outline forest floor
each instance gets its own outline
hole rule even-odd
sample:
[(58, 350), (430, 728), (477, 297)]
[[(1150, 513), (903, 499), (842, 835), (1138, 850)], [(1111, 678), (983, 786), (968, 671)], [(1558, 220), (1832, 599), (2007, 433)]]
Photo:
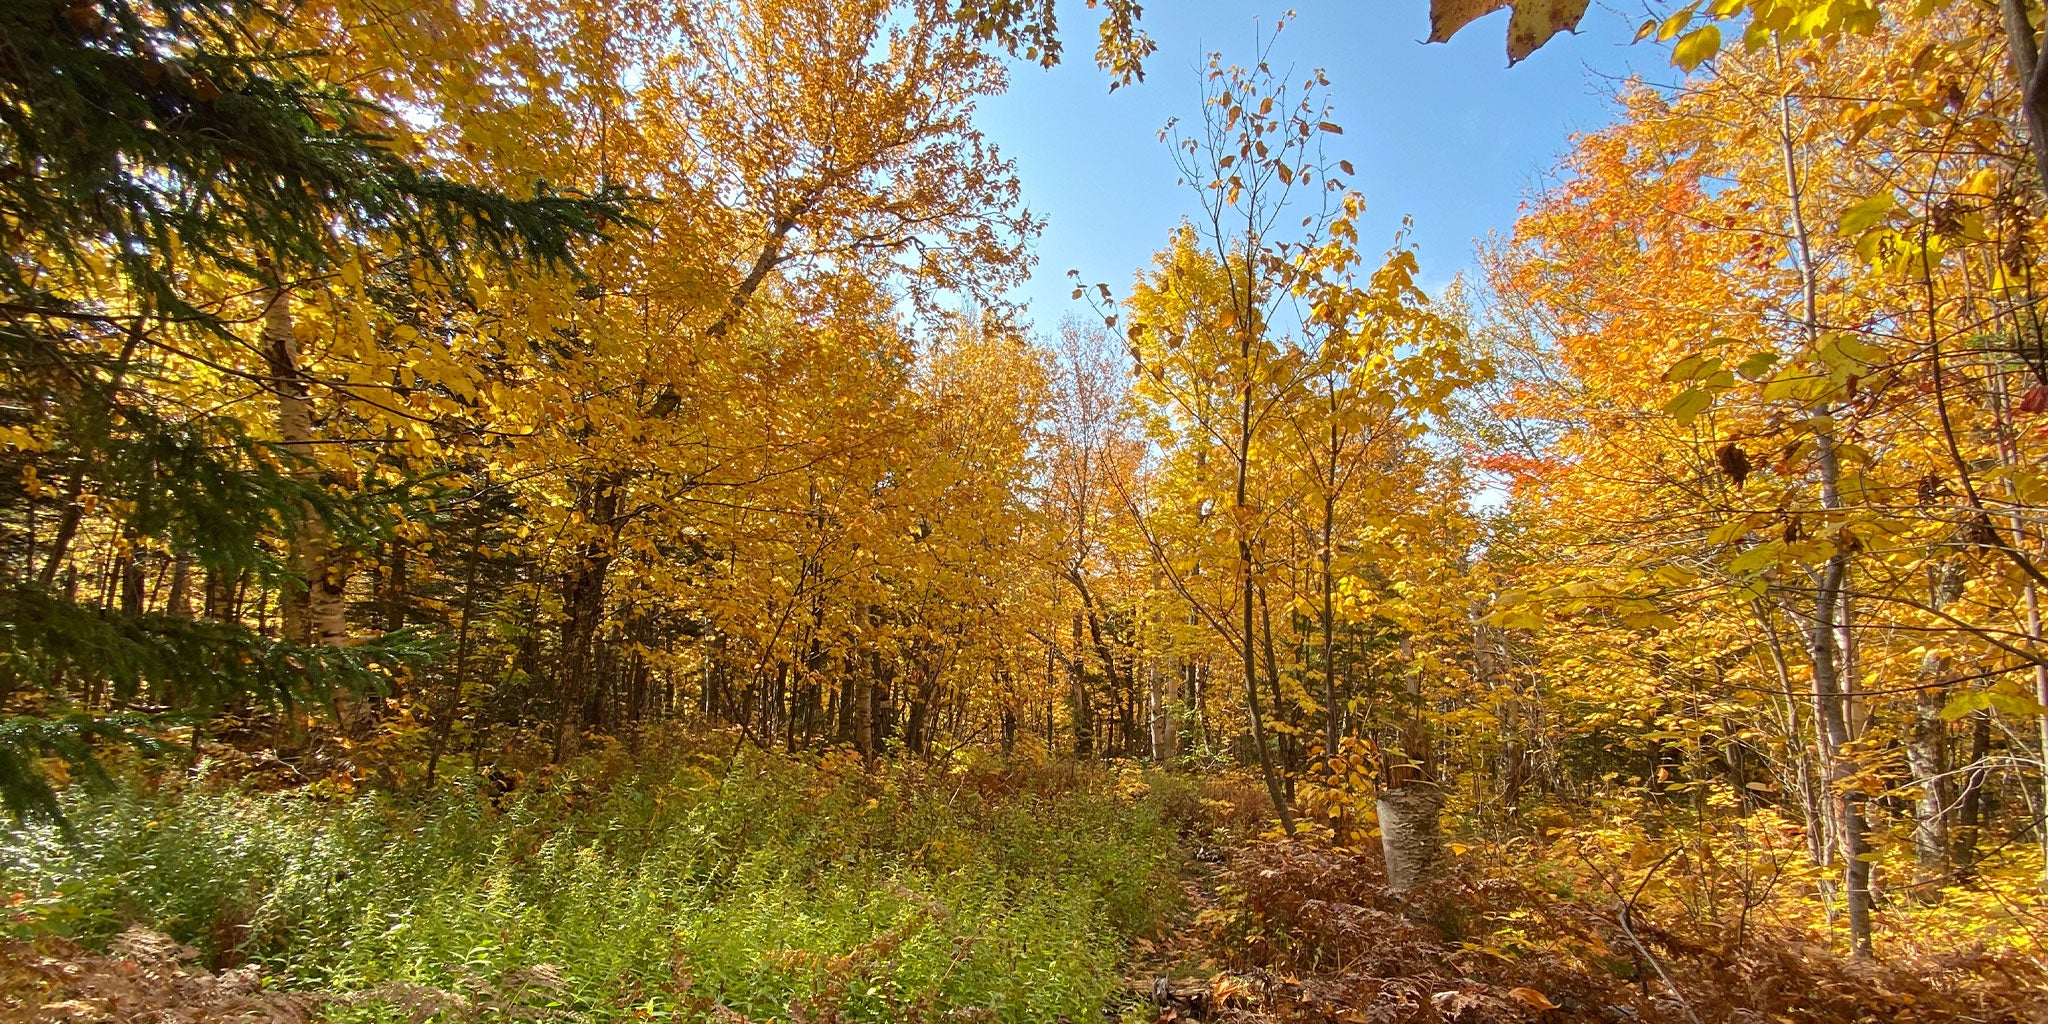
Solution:
[(307, 780), (267, 762), (220, 752), (198, 771), (129, 771), (115, 790), (73, 797), (70, 839), (53, 829), (16, 832), (0, 849), (0, 895), (8, 905), (0, 954), (0, 1020), (205, 1024), (400, 1021), (1027, 1022), (1615, 1022), (1844, 1024), (1881, 1021), (2048, 1023), (2048, 980), (2039, 957), (1972, 947), (1856, 964), (1826, 947), (1825, 938), (1772, 925), (1736, 930), (1679, 917), (1670, 906), (1545, 889), (1463, 859), (1449, 878), (1401, 896), (1385, 888), (1376, 851), (1269, 835), (1260, 790), (1242, 778), (1063, 763), (899, 764), (873, 772), (844, 757), (785, 759), (695, 736), (654, 752), (601, 751), (572, 772), (499, 766), (400, 796), (343, 773)]
[(1303, 1022), (1449, 1022), (1455, 1024), (1580, 1021), (1756, 1024), (1967, 1021), (2029, 1024), (2048, 1020), (2048, 988), (2038, 959), (1971, 949), (1940, 957), (1905, 957), (1872, 963), (1851, 961), (1803, 934), (1763, 929), (1736, 947), (1712, 928), (1659, 928), (1632, 914), (1531, 889), (1512, 880), (1459, 874), (1402, 896), (1387, 890), (1374, 853), (1303, 842), (1264, 840), (1231, 850), (1223, 866), (1192, 865), (1183, 915), (1158, 943), (1135, 943), (1130, 990), (1158, 1021)]

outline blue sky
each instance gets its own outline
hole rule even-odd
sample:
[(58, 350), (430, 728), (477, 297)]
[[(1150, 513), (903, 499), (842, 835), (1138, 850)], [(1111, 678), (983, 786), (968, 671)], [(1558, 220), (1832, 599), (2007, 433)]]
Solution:
[[(1630, 45), (1641, 7), (1595, 4), (1576, 35), (1562, 36), (1513, 69), (1505, 65), (1505, 10), (1468, 26), (1448, 45), (1427, 44), (1427, 0), (1304, 0), (1273, 50), (1275, 67), (1326, 68), (1343, 135), (1331, 155), (1350, 159), (1370, 213), (1361, 233), (1376, 252), (1391, 240), (1403, 214), (1413, 215), (1425, 285), (1434, 291), (1471, 265), (1475, 238), (1510, 228), (1521, 200), (1542, 183), (1576, 132), (1597, 129), (1610, 120), (1613, 77), (1636, 71), (1656, 81), (1673, 77), (1664, 49)], [(1060, 19), (1068, 50), (1065, 65), (1049, 71), (1013, 63), (1009, 93), (984, 102), (979, 120), (986, 134), (1017, 162), (1027, 205), (1049, 223), (1036, 248), (1040, 259), (1030, 283), (1014, 293), (1042, 331), (1085, 306), (1070, 299), (1069, 267), (1122, 292), (1183, 215), (1193, 211), (1193, 196), (1176, 183), (1169, 153), (1156, 134), (1169, 118), (1197, 112), (1203, 53), (1220, 49), (1227, 62), (1248, 62), (1258, 37), (1254, 19), (1267, 30), (1284, 8), (1207, 0), (1153, 0), (1142, 21), (1159, 45), (1143, 83), (1107, 94), (1107, 76), (1092, 65), (1095, 19), (1081, 0), (1061, 0)]]

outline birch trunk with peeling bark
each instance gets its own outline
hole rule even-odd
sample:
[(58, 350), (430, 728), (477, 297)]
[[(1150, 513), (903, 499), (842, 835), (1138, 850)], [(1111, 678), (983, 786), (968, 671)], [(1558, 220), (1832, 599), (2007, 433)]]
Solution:
[(1145, 672), (1147, 685), (1148, 719), (1152, 759), (1157, 762), (1170, 761), (1179, 755), (1178, 723), (1174, 712), (1180, 701), (1178, 670), (1165, 669), (1155, 660), (1147, 660)]
[[(285, 598), (281, 608), (284, 637), (297, 642), (316, 644), (346, 644), (345, 567), (339, 565), (331, 533), (315, 510), (308, 506), (292, 540), (291, 560), (302, 584)], [(273, 289), (264, 319), (263, 348), (278, 405), (277, 429), (282, 446), (296, 459), (290, 471), (297, 480), (317, 482), (322, 475), (315, 461), (315, 425), (309, 385), (287, 293)]]
[(1443, 796), (1439, 788), (1431, 783), (1418, 781), (1382, 791), (1376, 803), (1389, 888), (1402, 893), (1435, 877), (1441, 865), (1441, 839), (1439, 820), (1443, 805)]
[[(284, 639), (311, 645), (347, 645), (350, 641), (346, 615), (347, 559), (319, 512), (308, 504), (291, 539), (290, 562), (300, 583), (285, 595), (280, 609)], [(316, 431), (309, 381), (287, 291), (279, 287), (268, 291), (261, 344), (278, 406), (276, 425), (281, 445), (295, 459), (290, 471), (294, 478), (309, 483), (321, 481), (323, 475), (315, 459)], [(337, 691), (332, 696), (338, 723), (346, 734), (361, 735), (369, 725), (368, 707), (352, 693)]]

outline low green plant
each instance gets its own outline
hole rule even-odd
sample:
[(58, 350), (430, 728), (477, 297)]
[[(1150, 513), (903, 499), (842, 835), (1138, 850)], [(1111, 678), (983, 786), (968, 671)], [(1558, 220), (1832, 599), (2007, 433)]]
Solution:
[(1063, 769), (1058, 783), (987, 792), (971, 772), (907, 766), (869, 772), (848, 761), (805, 762), (744, 749), (728, 759), (701, 750), (625, 761), (614, 753), (495, 792), (484, 776), (452, 779), (423, 796), (323, 795), (314, 788), (266, 794), (200, 777), (154, 791), (135, 783), (69, 798), (72, 839), (46, 828), (11, 833), (0, 851), (0, 887), (23, 894), (8, 928), (18, 935), (59, 934), (96, 943), (140, 922), (200, 948), (217, 966), (253, 961), (286, 986), (374, 996), (331, 1011), (335, 1020), (395, 1020), (407, 1010), (375, 992), (501, 993), (541, 969), (548, 983), (521, 991), (591, 1019), (769, 1019), (920, 1020), (970, 1008), (978, 1018), (1019, 1022), (1093, 1018), (1118, 986), (1117, 964), (1131, 939), (1159, 928), (1178, 896), (1175, 832), (1159, 801), (1120, 790), (1111, 772)]

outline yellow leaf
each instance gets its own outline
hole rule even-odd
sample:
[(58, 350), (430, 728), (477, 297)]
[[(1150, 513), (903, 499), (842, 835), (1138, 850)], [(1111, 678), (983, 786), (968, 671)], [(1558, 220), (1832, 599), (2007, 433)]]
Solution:
[(1707, 25), (1687, 33), (1674, 47), (1672, 63), (1689, 73), (1717, 54), (1721, 44), (1721, 33), (1717, 26)]
[(1839, 224), (1839, 232), (1844, 236), (1857, 236), (1884, 220), (1897, 205), (1892, 193), (1886, 192), (1857, 203), (1842, 214)]

